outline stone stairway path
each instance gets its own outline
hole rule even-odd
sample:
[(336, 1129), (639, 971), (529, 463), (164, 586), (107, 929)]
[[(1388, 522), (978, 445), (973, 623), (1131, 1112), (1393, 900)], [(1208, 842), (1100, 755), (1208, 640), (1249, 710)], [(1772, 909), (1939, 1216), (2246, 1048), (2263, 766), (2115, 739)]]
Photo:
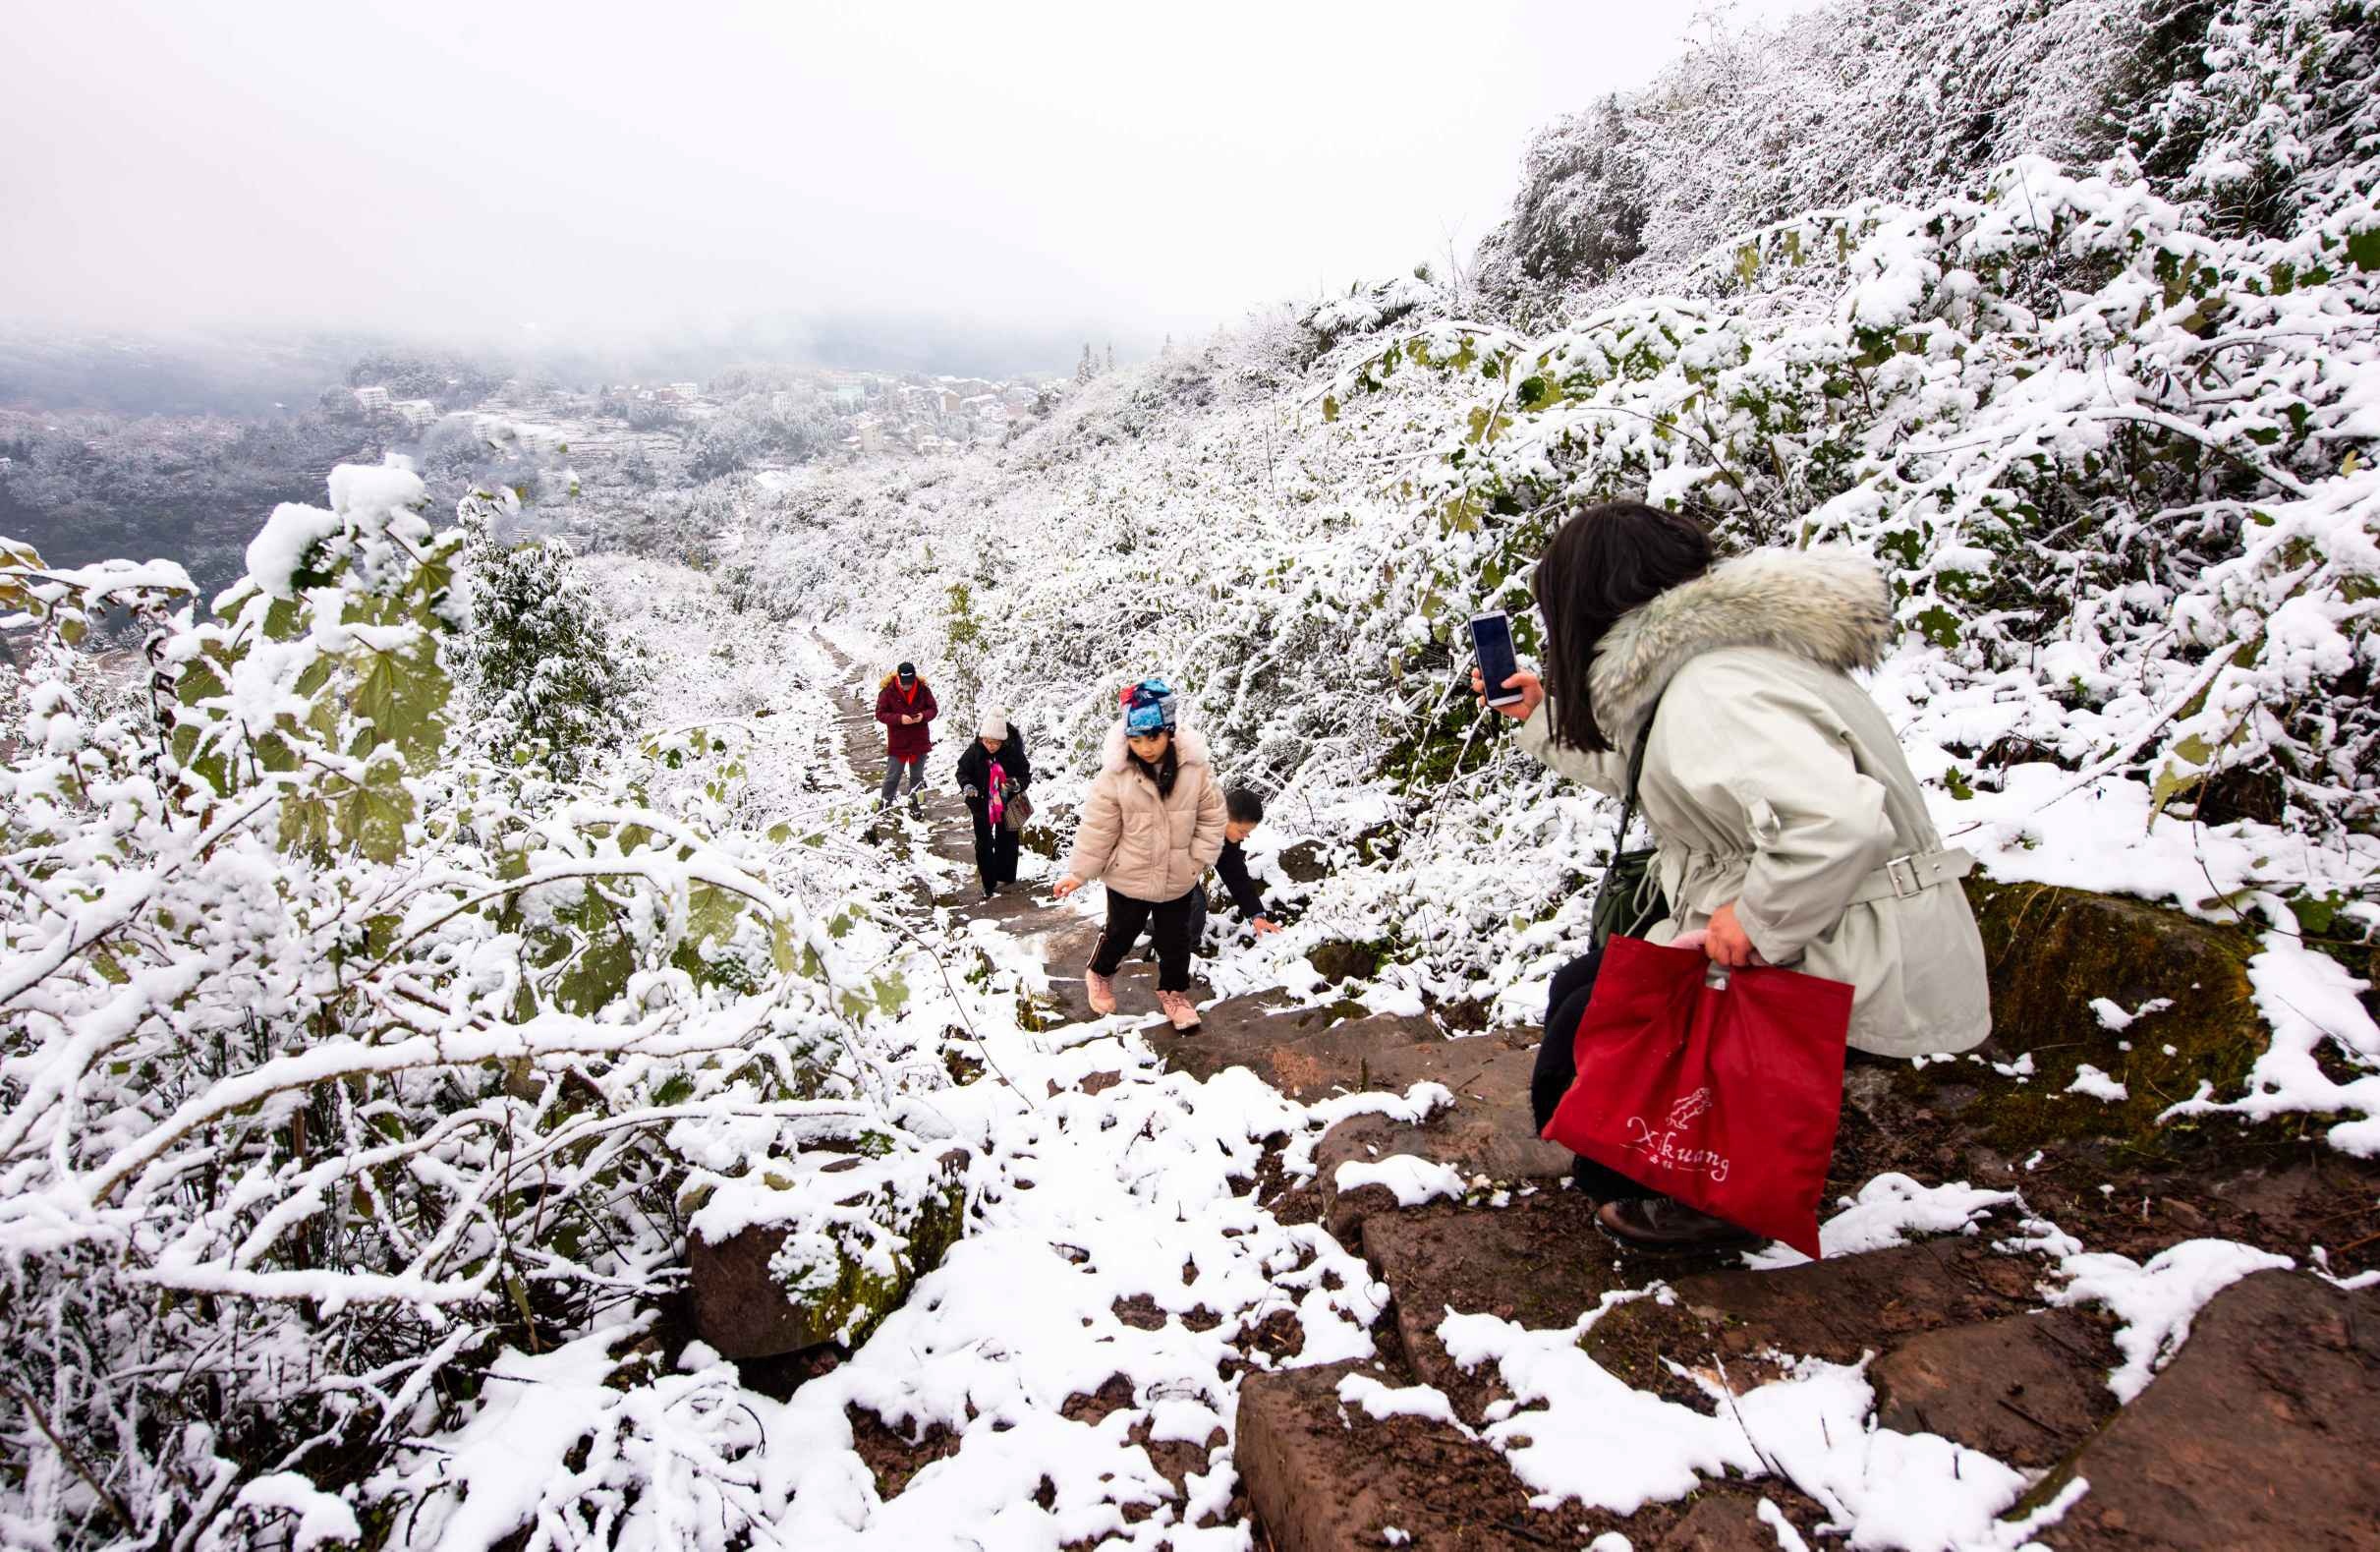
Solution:
[[(2003, 1213), (1974, 1235), (1953, 1235), (1775, 1270), (1749, 1270), (1738, 1257), (1645, 1257), (1611, 1244), (1564, 1182), (1569, 1157), (1532, 1135), (1526, 1094), (1535, 1032), (1503, 1029), (1455, 1039), (1429, 1017), (1337, 1018), (1261, 995), (1217, 1002), (1200, 986), (1204, 1030), (1184, 1038), (1156, 1023), (1152, 969), (1132, 959), (1119, 979), (1119, 1004), (1154, 1020), (1137, 1033), (1171, 1067), (1201, 1078), (1241, 1065), (1295, 1101), (1443, 1082), (1455, 1100), (1422, 1125), (1356, 1114), (1324, 1134), (1310, 1180), (1262, 1180), (1263, 1205), (1284, 1222), (1319, 1221), (1391, 1291), (1371, 1360), (1251, 1371), (1241, 1382), (1232, 1449), (1254, 1546), (1288, 1552), (1396, 1545), (1461, 1549), (1576, 1547), (1615, 1531), (1631, 1547), (1744, 1552), (1816, 1539), (1836, 1511), (1784, 1479), (1706, 1477), (1694, 1492), (1622, 1516), (1570, 1503), (1543, 1509), (1481, 1428), (1515, 1411), (1494, 1362), (1465, 1370), (1440, 1336), (1448, 1312), (1486, 1314), (1536, 1331), (1565, 1331), (1608, 1295), (1668, 1280), (1671, 1295), (1616, 1304), (1578, 1343), (1611, 1375), (1708, 1415), (1805, 1357), (1868, 1365), (1879, 1428), (1942, 1436), (2042, 1478), (2023, 1502), (2028, 1508), (2079, 1477), (2089, 1491), (2037, 1540), (2053, 1548), (2380, 1548), (2380, 1291), (2348, 1292), (2302, 1271), (2263, 1271), (2232, 1285), (2201, 1311), (2185, 1347), (2133, 1403), (2120, 1408), (2107, 1376), (2121, 1361), (2115, 1321), (2095, 1307), (2047, 1308), (2053, 1256), (2010, 1246), (2015, 1218)], [(1054, 1024), (1089, 1020), (1080, 978), (1098, 932), (1094, 917), (1048, 899), (1045, 877), (982, 899), (965, 810), (945, 783), (876, 827), (878, 845), (924, 848), (950, 866), (930, 901), (1036, 944), (1049, 974)], [(1396, 1155), (1448, 1165), (1474, 1186), (1460, 1199), (1402, 1209), (1385, 1185), (1337, 1186), (1338, 1167)], [(865, 780), (881, 778), (884, 753), (870, 695), (848, 685), (837, 692), (849, 761)], [(1341, 1399), (1347, 1377), (1443, 1392), (1447, 1414), (1378, 1416)], [(1878, 1172), (1879, 1145), (1845, 1146), (1831, 1191), (1852, 1192)], [(1845, 1103), (1846, 1132), (1895, 1126), (1890, 1103)], [(1963, 1178), (1977, 1161), (1961, 1155), (1926, 1178)], [(943, 743), (929, 768), (945, 782), (955, 745)]]

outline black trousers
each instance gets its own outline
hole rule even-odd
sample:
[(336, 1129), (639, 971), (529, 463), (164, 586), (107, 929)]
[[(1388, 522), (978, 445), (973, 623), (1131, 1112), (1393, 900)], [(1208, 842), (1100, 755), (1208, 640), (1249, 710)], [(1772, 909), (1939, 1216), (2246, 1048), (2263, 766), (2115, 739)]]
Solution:
[[(1188, 939), (1194, 954), (1202, 950), (1204, 938), (1210, 914), (1209, 896), (1203, 883), (1194, 888), (1189, 896), (1191, 911)], [(1156, 946), (1152, 937), (1152, 950)]]
[(1003, 826), (990, 824), (986, 805), (969, 804), (974, 826), (974, 850), (981, 881), (987, 889), (996, 885), (1016, 882), (1021, 838)]
[[(1576, 1032), (1591, 998), (1602, 955), (1599, 948), (1561, 967), (1552, 981), (1543, 1036), (1531, 1079), (1531, 1110), (1540, 1134), (1575, 1079), (1574, 1045)], [(1578, 1190), (1598, 1202), (1646, 1196), (1647, 1189), (1619, 1173), (1581, 1156), (1574, 1163), (1572, 1178)]]
[(1145, 901), (1107, 889), (1107, 920), (1090, 967), (1099, 974), (1112, 976), (1146, 927), (1158, 950), (1160, 991), (1189, 992), (1194, 900), (1202, 891), (1196, 886), (1177, 899), (1161, 902)]

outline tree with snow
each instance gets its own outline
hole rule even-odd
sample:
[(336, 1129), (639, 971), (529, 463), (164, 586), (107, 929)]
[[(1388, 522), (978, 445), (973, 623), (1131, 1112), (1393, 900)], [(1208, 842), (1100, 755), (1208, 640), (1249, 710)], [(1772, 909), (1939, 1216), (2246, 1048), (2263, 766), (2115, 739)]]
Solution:
[(461, 674), (474, 702), (479, 741), (498, 758), (540, 758), (556, 776), (570, 778), (634, 730), (634, 717), (648, 686), (645, 665), (615, 639), (600, 607), (577, 572), (567, 547), (538, 540), (507, 546), (491, 534), (493, 517), (518, 506), (510, 491), (468, 496), (461, 510), (471, 538), (462, 560), (471, 593), (471, 627), (455, 650)]

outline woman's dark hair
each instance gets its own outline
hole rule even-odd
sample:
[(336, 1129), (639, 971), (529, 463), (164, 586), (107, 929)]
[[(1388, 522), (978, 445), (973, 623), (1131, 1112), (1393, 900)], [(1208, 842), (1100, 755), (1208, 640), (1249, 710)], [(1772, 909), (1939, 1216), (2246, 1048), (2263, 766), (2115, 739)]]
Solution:
[(1570, 748), (1602, 752), (1614, 747), (1595, 718), (1590, 675), (1592, 661), (1607, 632), (1621, 615), (1709, 569), (1714, 555), (1707, 536), (1692, 519), (1632, 500), (1582, 507), (1567, 518), (1549, 544), (1534, 573), (1532, 588), (1545, 627), (1554, 741)]
[(1167, 729), (1168, 736), (1165, 750), (1154, 766), (1127, 747), (1127, 756), (1130, 764), (1151, 779), (1156, 786), (1161, 799), (1169, 797), (1178, 775), (1178, 735)]

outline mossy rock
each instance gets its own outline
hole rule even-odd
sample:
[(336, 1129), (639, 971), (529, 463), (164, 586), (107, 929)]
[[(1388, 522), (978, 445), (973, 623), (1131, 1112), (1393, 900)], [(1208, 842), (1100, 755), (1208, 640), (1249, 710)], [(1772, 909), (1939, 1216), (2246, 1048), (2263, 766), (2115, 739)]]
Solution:
[(1360, 943), (1334, 940), (1318, 946), (1308, 951), (1306, 957), (1318, 973), (1331, 983), (1372, 980), (1388, 956), (1386, 946), (1376, 942)]
[[(769, 1357), (832, 1343), (857, 1347), (905, 1298), (917, 1280), (933, 1270), (964, 1232), (968, 1153), (962, 1148), (916, 1160), (925, 1177), (924, 1188), (910, 1194), (863, 1189), (838, 1205), (864, 1206), (875, 1221), (907, 1241), (889, 1257), (889, 1271), (865, 1264), (862, 1258), (838, 1247), (829, 1265), (818, 1259), (816, 1235), (789, 1248), (798, 1230), (784, 1225), (749, 1225), (714, 1244), (698, 1233), (688, 1236), (687, 1260), (695, 1328), (703, 1339), (728, 1358)], [(857, 1156), (828, 1165), (813, 1179), (859, 1168)], [(786, 1262), (801, 1262), (798, 1275)]]
[[(2218, 1096), (2237, 1095), (2271, 1035), (2255, 1006), (2245, 967), (2257, 945), (2244, 933), (2136, 899), (2040, 884), (2007, 884), (1972, 876), (1966, 884), (1985, 945), (1996, 1044), (2012, 1057), (2030, 1053), (2034, 1070), (2024, 1082), (1963, 1060), (1927, 1065), (1917, 1075), (1928, 1088), (1975, 1085), (1981, 1094), (1957, 1108), (1958, 1121), (2004, 1151), (2094, 1136), (2162, 1152), (2195, 1128), (2188, 1121), (2159, 1125), (2158, 1115), (2209, 1085)], [(2125, 1086), (2127, 1098), (2116, 1103), (2066, 1090), (2079, 1064), (2087, 1063)], [(2106, 1028), (2093, 1005), (2103, 998), (2129, 1013), (2163, 998), (2173, 1006), (2143, 1014), (2123, 1030)]]
[(1294, 883), (1310, 884), (1322, 881), (1330, 874), (1322, 842), (1308, 839), (1285, 848), (1278, 854), (1277, 860), (1281, 873)]

